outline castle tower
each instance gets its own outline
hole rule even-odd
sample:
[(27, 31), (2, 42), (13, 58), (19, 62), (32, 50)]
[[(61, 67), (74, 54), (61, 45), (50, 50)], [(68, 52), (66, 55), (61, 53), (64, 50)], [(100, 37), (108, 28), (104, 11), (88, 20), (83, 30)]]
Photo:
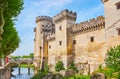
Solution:
[(53, 17), (53, 21), (55, 25), (55, 30), (56, 44), (56, 64), (58, 60), (59, 62), (59, 60), (63, 62), (64, 64), (64, 66), (66, 69), (72, 60), (71, 55), (72, 57), (72, 37), (69, 30), (70, 26), (73, 26), (71, 25), (75, 24), (76, 18), (76, 13), (71, 11), (65, 10), (64, 9), (61, 13)]
[(117, 36), (120, 35), (120, 0), (102, 0), (102, 1), (104, 5), (105, 19), (105, 23), (106, 37), (107, 42), (108, 40)]
[(45, 16), (40, 16), (36, 18), (36, 23), (37, 25), (34, 31), (35, 33), (34, 46), (35, 44), (34, 48), (35, 46), (34, 50), (34, 54), (35, 62), (34, 62), (36, 70), (41, 69), (43, 64), (43, 62), (46, 62), (44, 61), (48, 56), (47, 48), (48, 50), (47, 46), (48, 47), (47, 43), (47, 39), (46, 38), (49, 32), (51, 32), (51, 28), (53, 28), (49, 26), (52, 26), (53, 22), (52, 24), (52, 18)]

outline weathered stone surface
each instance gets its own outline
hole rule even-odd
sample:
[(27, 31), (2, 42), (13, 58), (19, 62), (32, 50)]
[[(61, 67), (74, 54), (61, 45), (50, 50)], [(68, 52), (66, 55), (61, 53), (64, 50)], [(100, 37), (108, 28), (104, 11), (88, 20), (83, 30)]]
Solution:
[(64, 70), (59, 72), (61, 73), (60, 74), (65, 77), (67, 77), (75, 75), (75, 70), (65, 70), (67, 71)]
[[(83, 63), (84, 65), (86, 62), (87, 66), (83, 71), (84, 74), (88, 74), (86, 73), (92, 74), (97, 68), (98, 70), (99, 65), (104, 65), (105, 63), (104, 58), (105, 60), (106, 54), (108, 49), (114, 46), (116, 46), (120, 44), (120, 38), (119, 40), (120, 32), (120, 11), (117, 7), (118, 3), (119, 5), (120, 0), (101, 0), (106, 3), (104, 3), (105, 14), (105, 18), (102, 16), (97, 17), (96, 19), (94, 18), (89, 21), (82, 22), (77, 24), (76, 22), (75, 24), (76, 18), (76, 12), (68, 11), (69, 10), (64, 10), (55, 16), (53, 19), (49, 17), (40, 17), (36, 18), (37, 22), (37, 26), (35, 30), (34, 29), (35, 35), (34, 45), (35, 51), (35, 57), (37, 60), (38, 61), (34, 61), (37, 63), (35, 67), (40, 68), (44, 65), (43, 62), (44, 62), (43, 59), (46, 58), (49, 65), (50, 65), (50, 69), (51, 71), (55, 71), (55, 65), (58, 61), (62, 61), (64, 63), (64, 67), (67, 69), (71, 62), (75, 62), (75, 64)], [(63, 73), (66, 74), (66, 72)]]

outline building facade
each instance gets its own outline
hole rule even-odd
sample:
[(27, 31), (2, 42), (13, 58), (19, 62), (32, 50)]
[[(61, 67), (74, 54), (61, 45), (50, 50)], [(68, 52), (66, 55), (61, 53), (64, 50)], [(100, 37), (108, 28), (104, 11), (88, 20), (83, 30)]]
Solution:
[(96, 18), (91, 19), (88, 21), (82, 22), (78, 24), (76, 22), (76, 18), (77, 14), (78, 13), (67, 10), (64, 10), (52, 18), (51, 17), (43, 16), (38, 16), (36, 19), (36, 24), (37, 24), (34, 30), (35, 35), (34, 42), (34, 54), (35, 62), (34, 60), (35, 70), (42, 69), (43, 67), (46, 63), (50, 66), (50, 70), (53, 71), (54, 71), (55, 65), (58, 61), (62, 61), (64, 65), (65, 68), (68, 68), (71, 63), (74, 62), (77, 66), (79, 70), (83, 70), (85, 74), (91, 73), (99, 67), (99, 65), (103, 65), (105, 64), (104, 60), (106, 57), (107, 50), (111, 48), (109, 47), (115, 46), (120, 44), (120, 38), (119, 40), (120, 30), (120, 0), (102, 0), (103, 4), (104, 4), (105, 14), (105, 19), (103, 16), (99, 16)]

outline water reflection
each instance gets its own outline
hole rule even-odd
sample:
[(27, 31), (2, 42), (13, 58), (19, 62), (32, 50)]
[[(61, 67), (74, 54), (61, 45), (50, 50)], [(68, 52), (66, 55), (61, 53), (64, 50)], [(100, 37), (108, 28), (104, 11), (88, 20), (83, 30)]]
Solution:
[(15, 76), (17, 77), (11, 77), (11, 79), (30, 79), (33, 75), (34, 73), (32, 67), (30, 70), (30, 74), (28, 74), (28, 68), (21, 68), (21, 74), (19, 76), (18, 72), (18, 68), (12, 68), (15, 70), (11, 73)]

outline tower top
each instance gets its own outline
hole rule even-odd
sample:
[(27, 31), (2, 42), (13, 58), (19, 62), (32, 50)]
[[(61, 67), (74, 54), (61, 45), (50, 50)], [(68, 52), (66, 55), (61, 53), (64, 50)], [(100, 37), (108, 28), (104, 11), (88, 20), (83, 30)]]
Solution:
[(108, 1), (110, 0), (108, 0), (100, 0), (104, 3)]
[(36, 23), (40, 21), (48, 21), (52, 22), (52, 18), (48, 16), (40, 16), (36, 17)]
[(54, 22), (56, 22), (64, 18), (68, 18), (72, 20), (76, 20), (77, 13), (72, 11), (70, 11), (66, 9), (60, 12), (60, 13), (53, 17)]

